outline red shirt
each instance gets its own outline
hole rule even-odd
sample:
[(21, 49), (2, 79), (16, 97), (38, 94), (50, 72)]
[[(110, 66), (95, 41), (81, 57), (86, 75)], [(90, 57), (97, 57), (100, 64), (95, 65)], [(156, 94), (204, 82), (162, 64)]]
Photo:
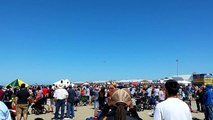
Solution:
[(43, 88), (42, 91), (44, 96), (45, 94), (45, 97), (48, 93), (48, 89), (47, 88)]
[(1, 102), (4, 96), (4, 92), (1, 88), (0, 93), (0, 100)]

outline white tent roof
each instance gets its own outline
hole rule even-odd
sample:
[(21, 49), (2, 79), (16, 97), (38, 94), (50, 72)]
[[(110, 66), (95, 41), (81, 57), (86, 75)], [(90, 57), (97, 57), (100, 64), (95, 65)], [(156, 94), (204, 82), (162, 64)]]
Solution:
[(179, 84), (182, 84), (187, 85), (192, 83), (188, 81), (187, 81), (178, 81)]
[(54, 82), (53, 85), (58, 86), (59, 84), (63, 84), (65, 87), (69, 87), (67, 86), (72, 85), (73, 88), (74, 84), (67, 79), (61, 79), (61, 80)]
[(172, 76), (172, 79), (179, 81), (192, 81), (193, 80), (193, 76), (191, 75), (178, 75), (178, 78), (177, 75), (173, 75), (175, 76)]

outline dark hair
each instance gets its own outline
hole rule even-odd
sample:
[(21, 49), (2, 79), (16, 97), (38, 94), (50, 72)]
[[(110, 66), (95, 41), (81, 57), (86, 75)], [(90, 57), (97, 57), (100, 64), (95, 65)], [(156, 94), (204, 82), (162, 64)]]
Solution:
[(105, 89), (106, 88), (102, 87), (99, 93), (99, 97), (104, 98), (105, 96), (104, 97), (105, 93)]
[(21, 88), (25, 88), (25, 84), (23, 84), (25, 83), (21, 84)]
[(177, 81), (175, 80), (168, 80), (165, 85), (165, 87), (168, 93), (168, 95), (172, 96), (177, 95), (179, 89), (179, 85)]
[(8, 89), (12, 87), (10, 86), (9, 84), (6, 88)]
[(126, 120), (126, 114), (125, 105), (127, 104), (121, 103), (117, 103), (117, 108), (115, 112), (114, 120)]

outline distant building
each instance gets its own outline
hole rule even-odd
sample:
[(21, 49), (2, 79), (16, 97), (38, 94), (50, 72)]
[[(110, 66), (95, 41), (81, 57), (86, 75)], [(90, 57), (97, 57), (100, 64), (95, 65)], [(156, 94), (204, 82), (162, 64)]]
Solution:
[(185, 81), (192, 82), (193, 80), (193, 75), (192, 74), (190, 75), (178, 75), (177, 77), (177, 75), (170, 77), (173, 79), (177, 81)]
[(191, 84), (191, 83), (193, 80), (193, 75), (177, 75), (179, 76), (175, 75), (171, 77), (167, 77), (163, 79), (160, 79), (159, 81), (160, 83), (164, 83), (168, 80), (172, 79), (178, 81), (178, 83), (183, 84)]

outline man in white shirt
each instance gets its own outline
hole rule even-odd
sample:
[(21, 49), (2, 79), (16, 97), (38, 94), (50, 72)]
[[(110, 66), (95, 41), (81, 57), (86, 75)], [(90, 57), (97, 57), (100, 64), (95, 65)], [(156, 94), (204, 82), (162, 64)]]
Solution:
[(192, 116), (189, 108), (187, 104), (181, 100), (179, 99), (177, 94), (179, 89), (179, 85), (177, 81), (173, 80), (168, 80), (165, 85), (166, 91), (165, 89), (165, 94), (167, 99), (164, 101), (158, 104), (157, 105), (154, 114), (154, 120), (192, 120)]
[(1, 101), (0, 102), (0, 120), (12, 120), (11, 117), (10, 112), (5, 104)]
[(61, 111), (60, 120), (63, 120), (64, 118), (64, 113), (65, 105), (65, 101), (68, 97), (68, 93), (67, 90), (64, 89), (62, 84), (60, 84), (58, 88), (59, 89), (56, 89), (53, 96), (56, 102), (56, 103), (55, 118), (54, 116), (55, 120), (58, 120), (59, 109), (61, 108)]

